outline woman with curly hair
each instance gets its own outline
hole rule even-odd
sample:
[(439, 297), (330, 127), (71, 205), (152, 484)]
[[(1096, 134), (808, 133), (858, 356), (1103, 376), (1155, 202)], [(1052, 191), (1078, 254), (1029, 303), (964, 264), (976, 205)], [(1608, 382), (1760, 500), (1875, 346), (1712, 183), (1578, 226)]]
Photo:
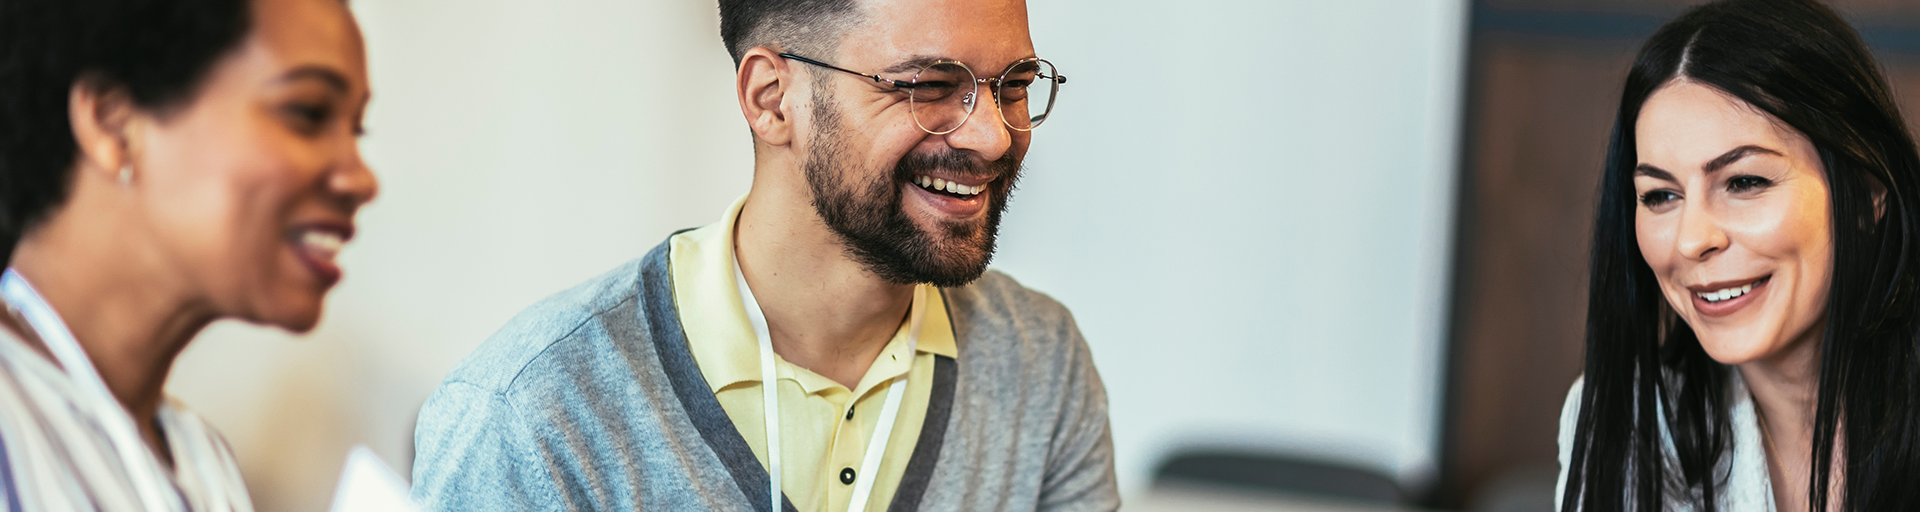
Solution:
[(369, 97), (362, 41), (352, 16), (340, 0), (0, 0), (0, 259), (0, 298), (7, 307), (0, 317), (0, 510), (245, 511), (252, 508), (229, 447), (209, 425), (162, 393), (173, 362), (202, 329), (217, 319), (235, 319), (303, 332), (317, 324), (324, 296), (342, 275), (334, 257), (352, 235), (355, 210), (374, 197), (378, 185), (356, 149), (361, 117)]

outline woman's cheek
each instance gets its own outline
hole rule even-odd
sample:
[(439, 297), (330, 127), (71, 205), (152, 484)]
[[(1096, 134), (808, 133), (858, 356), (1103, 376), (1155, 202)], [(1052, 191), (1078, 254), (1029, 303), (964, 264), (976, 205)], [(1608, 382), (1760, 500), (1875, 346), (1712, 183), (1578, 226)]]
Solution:
[(1636, 215), (1636, 241), (1644, 259), (1655, 274), (1663, 280), (1667, 278), (1669, 259), (1672, 253), (1672, 230), (1669, 222), (1662, 216), (1652, 215), (1643, 209)]

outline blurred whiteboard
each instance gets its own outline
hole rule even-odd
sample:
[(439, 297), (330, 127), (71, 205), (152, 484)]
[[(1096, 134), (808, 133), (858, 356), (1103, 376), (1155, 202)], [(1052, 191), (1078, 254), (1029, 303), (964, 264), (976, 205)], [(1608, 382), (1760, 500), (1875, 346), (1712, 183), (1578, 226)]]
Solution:
[(1466, 9), (1464, 0), (1249, 1), (1188, 3), (1038, 0), (1029, 4), (1037, 48), (1069, 77), (1053, 119), (1035, 134), (1026, 177), (1005, 223), (998, 267), (1069, 305), (1089, 340), (1109, 391), (1120, 475), (1129, 490), (1139, 490), (1162, 459), (1187, 448), (1241, 448), (1318, 458), (1381, 471), (1417, 488), (1433, 476), (1438, 451), (1444, 327)]

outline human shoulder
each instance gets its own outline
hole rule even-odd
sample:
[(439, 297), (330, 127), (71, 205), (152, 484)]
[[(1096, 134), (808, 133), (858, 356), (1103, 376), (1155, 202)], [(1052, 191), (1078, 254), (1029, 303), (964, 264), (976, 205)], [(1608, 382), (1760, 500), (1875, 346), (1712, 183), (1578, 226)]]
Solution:
[(1577, 377), (1570, 387), (1570, 389), (1563, 405), (1557, 438), (1558, 446), (1558, 459), (1560, 470), (1556, 483), (1554, 498), (1555, 509), (1559, 510), (1568, 482), (1567, 481), (1570, 474), (1571, 458), (1577, 426), (1584, 383), (1584, 375)]
[(1584, 384), (1584, 374), (1574, 380), (1563, 403), (1560, 424), (1563, 437), (1571, 434), (1570, 430), (1577, 422), (1581, 405), (1581, 400)]
[(973, 283), (960, 287), (945, 289), (945, 296), (956, 326), (964, 325), (995, 331), (1014, 331), (1029, 335), (1021, 337), (1046, 342), (1067, 342), (1068, 338), (1079, 339), (1079, 333), (1069, 310), (1062, 304), (1044, 293), (1028, 288), (1006, 274), (996, 270), (989, 270)]
[[(990, 271), (970, 285), (944, 290), (962, 368), (1011, 387), (1006, 391), (1016, 393), (1059, 391), (1033, 387), (1066, 386), (1098, 386), (1090, 349), (1068, 309), (1049, 295), (1027, 288), (1002, 272)], [(1079, 381), (1060, 381), (1061, 376), (1084, 373)]]
[(51, 414), (83, 414), (84, 409), (75, 403), (80, 391), (71, 378), (46, 356), (27, 346), (25, 341), (7, 329), (0, 328), (0, 437), (22, 435), (28, 432), (38, 432), (48, 424), (45, 416)]
[(499, 394), (507, 393), (521, 381), (530, 368), (540, 366), (564, 352), (563, 345), (589, 343), (593, 334), (602, 332), (594, 326), (606, 320), (609, 314), (640, 299), (641, 258), (621, 265), (610, 271), (540, 300), (518, 313), (450, 371), (443, 384), (461, 383)]
[(1584, 374), (1577, 377), (1571, 385), (1564, 401), (1560, 416), (1558, 438), (1560, 457), (1563, 469), (1570, 461), (1581, 409), (1584, 384)]
[[(1016, 432), (999, 439), (1047, 439), (1043, 451), (1013, 450), (1036, 473), (1045, 477), (1036, 499), (1039, 510), (1110, 510), (1118, 507), (1119, 499), (1106, 392), (1088, 345), (1067, 308), (1050, 296), (1026, 287), (1005, 274), (991, 270), (970, 285), (945, 290), (959, 354), (960, 390), (968, 399), (957, 401), (957, 415), (974, 417), (982, 432)], [(1006, 462), (943, 455), (942, 463), (965, 467), (998, 467)], [(972, 442), (999, 443), (965, 433)]]

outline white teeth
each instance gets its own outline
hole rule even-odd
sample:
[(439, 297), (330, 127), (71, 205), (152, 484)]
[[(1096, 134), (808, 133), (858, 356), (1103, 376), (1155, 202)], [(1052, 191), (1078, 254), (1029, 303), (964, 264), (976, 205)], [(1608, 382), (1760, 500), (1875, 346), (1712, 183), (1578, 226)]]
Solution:
[(976, 195), (986, 190), (985, 186), (970, 186), (938, 178), (934, 178), (922, 175), (915, 178), (915, 183), (924, 188), (935, 191), (941, 191), (953, 194), (967, 196)]
[(1698, 295), (1710, 303), (1716, 303), (1721, 302), (1742, 296), (1751, 291), (1754, 283), (1750, 283), (1739, 287), (1730, 288), (1709, 292), (1699, 293)]
[(345, 239), (337, 233), (317, 230), (309, 230), (302, 233), (300, 243), (312, 254), (330, 260), (344, 247)]

